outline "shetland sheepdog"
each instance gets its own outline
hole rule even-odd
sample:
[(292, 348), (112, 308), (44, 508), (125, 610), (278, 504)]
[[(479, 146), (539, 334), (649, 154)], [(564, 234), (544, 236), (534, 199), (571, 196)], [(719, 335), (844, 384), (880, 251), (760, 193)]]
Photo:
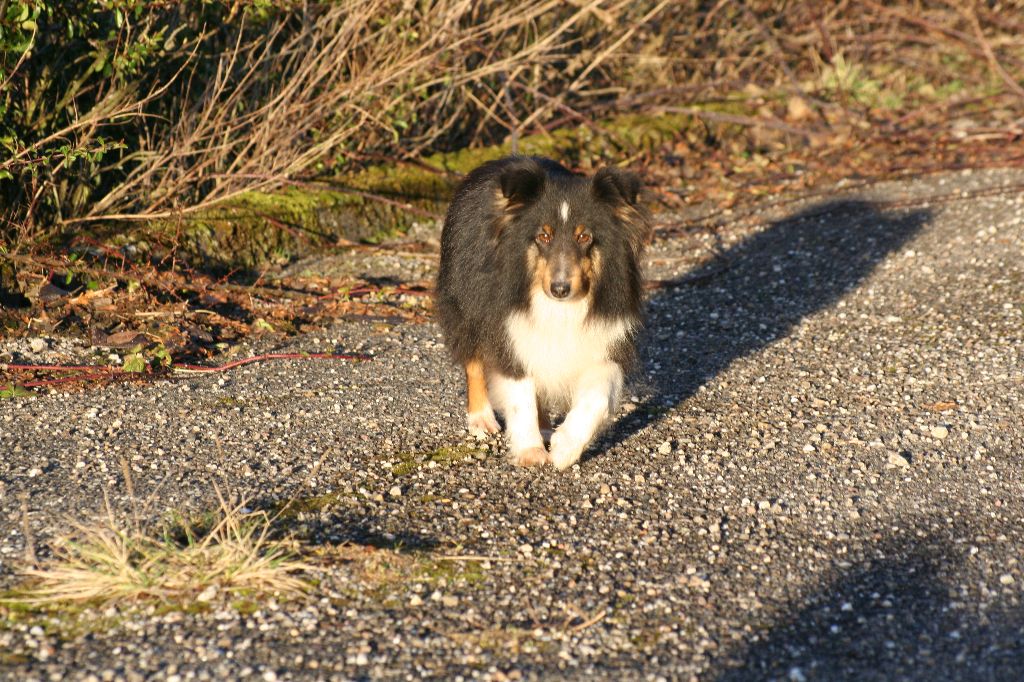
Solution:
[[(642, 282), (639, 258), (652, 230), (649, 215), (637, 201), (641, 183), (635, 174), (609, 166), (589, 178), (573, 173), (554, 161), (542, 158), (514, 156), (486, 163), (469, 174), (455, 192), (443, 227), (436, 304), (448, 348), (466, 372), (468, 427), (474, 434), (499, 432), (495, 409), (503, 416), (513, 464), (527, 466), (549, 463), (562, 470), (575, 464), (606, 420), (616, 413), (625, 373), (636, 358), (635, 342), (642, 325)], [(557, 429), (551, 432), (550, 413), (566, 415)], [(546, 450), (542, 430), (550, 434), (550, 453)]]

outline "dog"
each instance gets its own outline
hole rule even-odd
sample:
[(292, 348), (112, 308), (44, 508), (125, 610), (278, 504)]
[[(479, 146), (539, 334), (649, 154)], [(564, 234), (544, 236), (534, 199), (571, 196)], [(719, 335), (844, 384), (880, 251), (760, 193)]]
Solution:
[[(512, 463), (522, 466), (552, 464), (561, 471), (575, 464), (606, 420), (616, 413), (625, 375), (636, 359), (636, 340), (643, 324), (643, 298), (640, 256), (651, 235), (651, 217), (638, 201), (641, 183), (636, 174), (613, 167), (601, 169), (591, 178), (575, 174), (553, 160), (537, 157), (510, 156), (478, 166), (456, 189), (443, 226), (435, 303), (446, 344), (466, 373), (468, 427), (474, 435), (499, 432), (494, 408), (504, 419)], [(566, 415), (552, 434), (549, 411)], [(546, 450), (542, 430), (550, 434), (550, 453)]]

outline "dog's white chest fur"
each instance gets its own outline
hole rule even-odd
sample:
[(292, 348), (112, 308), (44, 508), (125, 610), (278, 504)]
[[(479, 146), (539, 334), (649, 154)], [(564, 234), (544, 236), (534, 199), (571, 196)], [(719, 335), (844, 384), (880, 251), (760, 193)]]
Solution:
[(570, 302), (555, 301), (541, 292), (534, 292), (529, 310), (513, 314), (507, 321), (507, 329), (514, 353), (529, 375), (533, 378), (540, 393), (555, 407), (562, 407), (572, 400), (572, 392), (575, 381), (589, 367), (607, 360), (614, 344), (624, 338), (631, 327), (625, 320), (594, 321), (586, 319), (589, 308), (587, 299)]

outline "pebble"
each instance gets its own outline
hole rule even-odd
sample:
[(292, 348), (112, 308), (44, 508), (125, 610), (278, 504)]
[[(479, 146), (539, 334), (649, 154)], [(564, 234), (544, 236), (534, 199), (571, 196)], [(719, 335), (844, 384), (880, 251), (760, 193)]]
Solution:
[(657, 450), (659, 454), (666, 455), (671, 453), (672, 447), (670, 441), (665, 441), (660, 444)]
[(933, 437), (939, 439), (943, 439), (947, 437), (949, 433), (948, 428), (942, 425), (932, 427), (930, 432)]
[(899, 453), (890, 453), (888, 457), (888, 462), (891, 466), (903, 468), (909, 468), (911, 464), (909, 459), (905, 456)]
[(400, 486), (396, 485), (390, 488), (389, 493), (390, 497), (400, 497), (402, 494), (402, 490)]
[(196, 600), (200, 602), (208, 602), (213, 600), (216, 596), (218, 592), (218, 589), (216, 585), (210, 585), (203, 590), (196, 596)]

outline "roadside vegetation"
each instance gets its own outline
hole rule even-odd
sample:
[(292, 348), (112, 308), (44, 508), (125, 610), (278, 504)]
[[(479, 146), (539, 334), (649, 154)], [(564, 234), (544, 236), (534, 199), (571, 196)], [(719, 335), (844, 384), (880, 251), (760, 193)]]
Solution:
[[(169, 604), (185, 604), (195, 599), (207, 603), (219, 595), (293, 596), (305, 590), (309, 585), (294, 575), (310, 567), (296, 558), (296, 544), (271, 537), (274, 519), (266, 512), (249, 510), (245, 501), (227, 501), (217, 489), (218, 509), (195, 520), (179, 516), (153, 527), (138, 499), (130, 494), (131, 510), (117, 510), (105, 499), (105, 514), (96, 521), (73, 520), (70, 532), (53, 543), (52, 555), (38, 566), (24, 569), (25, 586), (0, 598), (0, 605), (42, 610), (50, 606), (101, 606), (108, 603), (125, 604), (149, 600)], [(35, 556), (26, 557), (35, 564)]]
[[(429, 281), (386, 284), (358, 279), (276, 278), (280, 268), (306, 252), (369, 249), (420, 222), (438, 219), (451, 186), (473, 165), (511, 150), (554, 155), (582, 171), (603, 163), (629, 164), (645, 173), (655, 207), (729, 210), (743, 203), (834, 182), (984, 165), (1020, 165), (1024, 123), (1024, 9), (1021, 4), (911, 0), (882, 4), (873, 0), (714, 2), (539, 0), (532, 3), (371, 0), (302, 3), (259, 0), (4, 0), (0, 13), (0, 334), (82, 334), (150, 369), (216, 357), (243, 335), (294, 333), (337, 314), (389, 314), (422, 320), (429, 307)], [(2, 396), (36, 377), (0, 372)], [(403, 248), (430, 254), (430, 244), (407, 243)]]
[[(118, 619), (142, 612), (194, 612), (227, 607), (246, 614), (270, 600), (281, 601), (329, 595), (336, 602), (366, 593), (384, 603), (392, 603), (413, 583), (424, 585), (479, 582), (492, 563), (517, 559), (460, 554), (458, 547), (403, 547), (401, 540), (376, 537), (329, 543), (313, 536), (317, 517), (346, 504), (345, 495), (333, 494), (259, 504), (225, 495), (215, 486), (211, 492), (216, 506), (202, 514), (173, 510), (160, 514), (154, 509), (156, 490), (146, 499), (136, 493), (130, 463), (122, 461), (121, 505), (111, 502), (111, 495), (105, 490), (102, 511), (93, 515), (68, 520), (68, 531), (38, 547), (29, 527), (27, 506), (23, 507), (22, 530), (27, 541), (13, 586), (0, 592), (0, 628), (39, 626), (66, 639), (119, 626)], [(457, 462), (461, 453), (407, 453), (402, 461)], [(320, 582), (329, 571), (335, 578), (334, 588), (322, 590)]]

